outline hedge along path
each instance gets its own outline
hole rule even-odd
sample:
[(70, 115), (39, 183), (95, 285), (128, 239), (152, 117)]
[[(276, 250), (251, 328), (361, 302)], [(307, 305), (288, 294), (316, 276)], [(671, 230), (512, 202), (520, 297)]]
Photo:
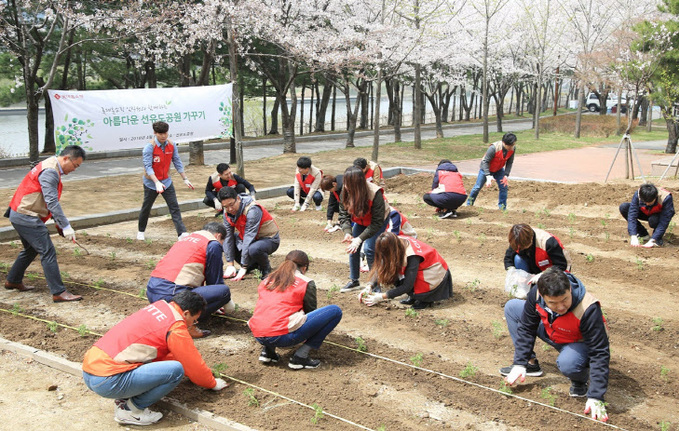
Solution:
[[(330, 341), (324, 339), (323, 343), (365, 355), (369, 357), (427, 373), (492, 392), (543, 407), (578, 418), (585, 419), (591, 422), (614, 429), (627, 431), (626, 429), (615, 425), (593, 419), (586, 415), (577, 413), (527, 398), (511, 393), (507, 393), (494, 388), (469, 381), (434, 370), (425, 368), (383, 356), (359, 350), (352, 347)], [(221, 376), (281, 398), (304, 407), (315, 410), (313, 407), (272, 391), (259, 387), (255, 385), (224, 374), (220, 373)], [(136, 295), (114, 289), (66, 280), (65, 283), (102, 290), (106, 290), (113, 293), (126, 295), (141, 299), (147, 299)], [(370, 430), (371, 429), (335, 415), (323, 411), (324, 414), (362, 429)], [(214, 317), (221, 318), (243, 323), (247, 323), (247, 321), (242, 319), (218, 314), (213, 314)], [(62, 325), (58, 325), (71, 329), (78, 330), (78, 328)], [(36, 318), (34, 319), (49, 323), (52, 321)], [(33, 274), (35, 277), (44, 279), (44, 276)], [(0, 311), (8, 311), (1, 308)], [(9, 311), (10, 313), (15, 314), (16, 312)]]

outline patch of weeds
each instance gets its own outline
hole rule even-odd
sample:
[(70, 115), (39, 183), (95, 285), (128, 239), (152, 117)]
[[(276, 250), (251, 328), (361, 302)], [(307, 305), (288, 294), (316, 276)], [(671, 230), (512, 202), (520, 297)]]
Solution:
[(492, 328), (492, 333), (494, 337), (494, 338), (499, 339), (504, 335), (504, 329), (503, 324), (499, 321), (493, 321), (491, 322)]
[(142, 299), (147, 299), (146, 294), (146, 288), (142, 288), (144, 287), (140, 288), (138, 293), (138, 297)]
[(669, 381), (669, 377), (668, 377), (670, 370), (670, 369), (664, 366), (661, 366), (660, 375), (662, 379), (663, 380), (667, 383)]
[(126, 237), (125, 239), (128, 244), (132, 244), (133, 243), (133, 239), (129, 237)]
[(542, 212), (546, 217), (549, 217), (551, 215), (551, 211), (549, 210), (545, 207), (543, 207)]
[(58, 323), (54, 321), (50, 321), (52, 322), (48, 322), (47, 325), (48, 329), (53, 332), (56, 333), (58, 329)]
[(105, 235), (109, 238), (111, 238), (111, 234), (109, 233), (108, 233)]
[(98, 289), (102, 288), (104, 284), (104, 280), (102, 279), (98, 279), (93, 283), (93, 287)]
[(39, 277), (37, 275), (33, 273), (31, 273), (24, 275), (30, 280), (35, 280)]
[(594, 257), (591, 253), (585, 256), (585, 259), (587, 263), (591, 263), (594, 262), (595, 258)]
[(88, 335), (90, 331), (89, 330), (85, 324), (81, 324), (78, 328), (77, 330), (80, 336), (83, 337), (87, 336)]
[(22, 308), (18, 303), (14, 303), (11, 309), (10, 310), (11, 313), (16, 316), (17, 314), (22, 313), (23, 313), (24, 310)]
[(643, 260), (638, 257), (637, 256), (636, 261), (637, 267), (639, 271), (643, 270), (644, 268), (644, 264)]
[(474, 377), (478, 371), (478, 367), (474, 366), (471, 362), (467, 362), (467, 363), (464, 369), (460, 371), (459, 375), (463, 378)]
[(357, 344), (357, 350), (361, 352), (366, 352), (367, 350), (367, 346), (365, 340), (361, 337), (357, 337), (356, 336), (355, 341)]
[(79, 231), (78, 233), (79, 235), (87, 237), (89, 235), (87, 231)]
[(63, 279), (69, 279), (70, 277), (70, 275), (65, 271), (60, 271), (61, 275)]
[(73, 253), (75, 257), (81, 257), (82, 255), (82, 250), (81, 252), (80, 248), (76, 247), (73, 252)]
[(670, 430), (671, 422), (667, 421), (663, 421), (659, 423), (660, 427), (660, 430), (663, 431), (668, 431)]
[(410, 358), (411, 363), (416, 366), (419, 367), (421, 366), (423, 358), (423, 354), (421, 353), (417, 353), (416, 355)]
[(12, 241), (11, 240), (10, 245), (13, 248), (17, 248), (19, 247), (17, 242), (16, 241)]
[(311, 419), (311, 423), (315, 425), (319, 422), (318, 421), (324, 417), (323, 408), (316, 403), (315, 403), (311, 406), (314, 410), (314, 415)]
[(326, 294), (328, 301), (332, 300), (332, 297), (333, 299), (335, 293), (339, 292), (340, 288), (338, 285), (334, 284), (333, 284), (331, 288), (328, 290)]
[(260, 404), (257, 398), (255, 397), (253, 388), (249, 387), (244, 390), (243, 393), (248, 400), (248, 406), (252, 406), (259, 407)]
[(145, 239), (145, 241), (144, 241), (147, 245), (151, 245), (152, 244), (152, 240), (150, 239)]
[(386, 426), (383, 424), (381, 424), (377, 429), (376, 427), (376, 431), (386, 431)]
[(485, 209), (482, 207), (477, 207), (477, 209), (479, 216), (483, 214)]
[(146, 268), (152, 270), (155, 268), (156, 264), (157, 263), (155, 259), (151, 258), (146, 263)]
[(461, 243), (461, 235), (459, 231), (458, 230), (454, 230), (453, 233), (458, 243)]
[(449, 320), (447, 319), (436, 319), (435, 322), (436, 325), (439, 326), (445, 327), (449, 324)]
[(654, 331), (661, 331), (664, 329), (662, 325), (663, 325), (664, 321), (661, 317), (654, 317), (652, 320), (654, 324), (654, 325), (651, 329)]
[(553, 406), (555, 405), (556, 397), (555, 395), (551, 393), (552, 387), (548, 386), (541, 390), (541, 397), (546, 400), (547, 404), (551, 405), (549, 406)]
[(569, 213), (567, 217), (568, 221), (572, 224), (574, 223), (576, 219), (576, 216), (573, 212)]
[(512, 394), (513, 392), (510, 386), (506, 381), (502, 380), (500, 386), (499, 391), (506, 394)]
[(1, 262), (0, 265), (0, 269), (3, 271), (7, 272), (9, 269), (9, 264), (5, 263), (6, 262)]
[(465, 288), (467, 290), (470, 292), (476, 292), (480, 286), (481, 281), (477, 278), (476, 277), (473, 281), (469, 282), (466, 283)]
[(278, 210), (280, 206), (279, 203), (280, 202), (276, 202), (274, 205), (273, 209), (274, 211)]
[(261, 270), (257, 269), (254, 269), (252, 272), (253, 275), (258, 282), (261, 282), (262, 278), (262, 274)]
[(214, 365), (211, 369), (212, 372), (214, 377), (217, 378), (221, 377), (221, 374), (228, 369), (228, 365), (224, 363), (219, 363)]
[(524, 207), (522, 210), (522, 214), (525, 214), (527, 211)]
[(418, 312), (412, 308), (408, 308), (405, 313), (405, 316), (408, 317), (413, 317), (413, 318), (418, 316)]

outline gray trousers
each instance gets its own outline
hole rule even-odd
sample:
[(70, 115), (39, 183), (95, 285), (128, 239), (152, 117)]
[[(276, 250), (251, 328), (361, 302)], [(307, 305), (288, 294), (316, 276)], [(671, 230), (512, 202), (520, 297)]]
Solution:
[(47, 228), (43, 222), (35, 226), (28, 226), (12, 223), (14, 228), (20, 236), (22, 244), (24, 248), (19, 254), (12, 267), (7, 275), (7, 281), (14, 283), (21, 283), (27, 268), (31, 264), (38, 254), (41, 256), (41, 262), (46, 280), (51, 293), (57, 296), (66, 290), (62, 280), (58, 264), (56, 258), (56, 251), (51, 239)]
[[(161, 194), (167, 204), (178, 236), (187, 231), (183, 223), (181, 213), (179, 207), (175, 189), (173, 184), (172, 184)], [(144, 192), (144, 198), (139, 217), (138, 226), (138, 230), (141, 232), (145, 232), (152, 207), (159, 194), (156, 190), (143, 186)]]

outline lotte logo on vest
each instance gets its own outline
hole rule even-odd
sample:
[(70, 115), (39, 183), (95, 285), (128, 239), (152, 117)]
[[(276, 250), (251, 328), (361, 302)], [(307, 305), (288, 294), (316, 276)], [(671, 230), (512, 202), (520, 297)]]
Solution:
[(153, 159), (153, 163), (160, 163), (161, 161), (161, 160), (160, 156), (154, 156)]

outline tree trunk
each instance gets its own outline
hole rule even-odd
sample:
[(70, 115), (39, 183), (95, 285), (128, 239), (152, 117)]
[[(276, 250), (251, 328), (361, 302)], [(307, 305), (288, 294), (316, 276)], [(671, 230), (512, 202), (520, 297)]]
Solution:
[(332, 98), (331, 119), (331, 131), (335, 130), (336, 107), (336, 91), (337, 89), (335, 85), (333, 85), (332, 92)]
[(376, 83), (374, 112), (373, 145), (372, 149), (371, 160), (377, 162), (379, 153), (380, 127), (381, 94), (382, 80), (382, 72), (381, 68), (378, 68), (377, 80)]
[(193, 141), (189, 142), (189, 165), (200, 165), (200, 166), (204, 165), (204, 149), (202, 139), (197, 141)]
[(310, 87), (310, 98), (309, 107), (310, 105), (309, 114), (309, 118), (308, 133), (312, 132), (313, 123), (314, 101), (314, 94), (316, 86), (316, 85), (317, 84), (312, 81)]
[(271, 127), (268, 133), (268, 134), (273, 135), (279, 134), (278, 127), (278, 123), (279, 109), (280, 103), (278, 97), (274, 97), (274, 103), (273, 107), (271, 111)]
[(435, 117), (435, 122), (436, 138), (443, 138), (444, 136), (442, 126), (441, 116), (442, 108), (441, 110), (440, 98), (437, 102), (437, 92), (441, 91), (442, 83), (438, 82), (435, 90), (430, 95), (428, 92), (424, 92), (432, 107)]
[(245, 177), (244, 168), (243, 152), (242, 143), (242, 136), (240, 127), (241, 121), (241, 110), (239, 105), (241, 88), (239, 84), (238, 59), (235, 38), (230, 23), (229, 24), (227, 37), (229, 42), (228, 45), (229, 58), (230, 76), (232, 83), (232, 120), (234, 135), (234, 145), (236, 153), (237, 173), (240, 177)]
[(45, 97), (45, 131), (44, 144), (42, 154), (56, 154), (56, 146), (54, 138), (54, 125), (53, 112), (51, 104), (49, 97)]
[(304, 108), (305, 96), (306, 84), (306, 80), (303, 80), (302, 83), (301, 93), (300, 110), (300, 136), (302, 136), (304, 132)]
[(580, 84), (579, 93), (579, 97), (577, 109), (576, 114), (576, 119), (575, 126), (574, 137), (579, 139), (581, 131), (581, 124), (583, 108), (585, 104), (585, 86), (584, 82)]
[(345, 85), (345, 100), (347, 115), (347, 138), (345, 148), (351, 148), (355, 147), (354, 140), (358, 118), (358, 114), (360, 109), (363, 98), (362, 96), (365, 92), (366, 83), (363, 81), (356, 84), (358, 92), (356, 99), (357, 106), (352, 110), (350, 96), (350, 86), (348, 82)]
[(638, 126), (646, 126), (648, 119), (648, 115), (649, 100), (646, 96), (642, 96), (639, 104), (638, 105), (639, 114), (638, 117), (633, 116), (633, 120), (639, 118)]
[(666, 115), (665, 119), (668, 132), (668, 139), (666, 148), (664, 153), (671, 154), (676, 153), (677, 148), (677, 144), (679, 137), (679, 123), (672, 118)]
[(266, 116), (267, 112), (266, 113), (267, 105), (267, 95), (266, 90), (267, 78), (263, 76), (262, 81), (262, 98), (263, 102), (262, 109), (262, 116), (263, 124), (262, 133), (266, 135), (267, 127), (267, 120)]
[(289, 90), (291, 105), (289, 108), (285, 100), (281, 100), (280, 103), (282, 121), (283, 133), (283, 153), (296, 153), (295, 130), (294, 131), (295, 119), (295, 115), (297, 107), (297, 103), (296, 88), (293, 81)]
[(422, 111), (421, 86), (421, 67), (418, 63), (415, 67), (414, 100), (415, 100), (413, 117), (414, 129), (414, 149), (422, 149), (421, 136), (421, 115)]
[[(368, 101), (369, 97), (368, 91), (366, 91), (360, 94), (361, 99), (361, 103), (360, 108), (361, 108), (360, 123), (359, 129), (364, 130), (368, 128), (369, 111), (369, 105)], [(367, 86), (366, 89), (367, 90)]]
[(394, 142), (401, 142), (402, 140), (401, 126), (402, 106), (402, 87), (397, 79), (393, 79), (394, 102), (390, 106), (392, 114), (394, 131)]
[(332, 93), (333, 85), (326, 79), (323, 87), (323, 91), (321, 95), (317, 99), (317, 103), (316, 122), (315, 126), (314, 131), (319, 132), (325, 132), (325, 121), (327, 110)]

